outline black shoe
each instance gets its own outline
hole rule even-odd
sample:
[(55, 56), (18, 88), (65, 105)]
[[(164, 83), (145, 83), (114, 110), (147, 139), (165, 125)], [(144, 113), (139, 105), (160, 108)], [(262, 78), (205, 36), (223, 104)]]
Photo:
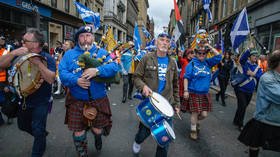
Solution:
[(96, 136), (95, 137), (95, 144), (96, 150), (100, 151), (102, 148), (102, 135), (98, 135)]
[(242, 126), (238, 126), (238, 130), (241, 132), (242, 131), (244, 127)]
[(126, 97), (123, 97), (122, 102), (123, 103), (127, 102), (126, 101)]
[(216, 94), (216, 101), (219, 101), (219, 94)]
[(224, 101), (221, 105), (225, 107), (226, 105), (226, 103)]
[(128, 97), (129, 100), (132, 100), (132, 98), (130, 94)]
[(4, 124), (5, 122), (2, 118), (1, 116), (0, 118), (0, 126)]

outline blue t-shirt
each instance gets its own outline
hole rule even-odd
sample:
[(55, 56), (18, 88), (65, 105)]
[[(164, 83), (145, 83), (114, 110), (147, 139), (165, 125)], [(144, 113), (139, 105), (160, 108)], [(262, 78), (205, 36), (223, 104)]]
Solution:
[(168, 62), (168, 58), (167, 56), (165, 57), (158, 57), (158, 74), (159, 82), (158, 89), (158, 93), (160, 93), (164, 90), (166, 82), (166, 77)]

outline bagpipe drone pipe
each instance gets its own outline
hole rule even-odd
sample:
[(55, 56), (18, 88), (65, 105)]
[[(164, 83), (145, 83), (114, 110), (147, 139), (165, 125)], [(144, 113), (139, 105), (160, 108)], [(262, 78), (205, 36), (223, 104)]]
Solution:
[[(83, 70), (85, 69), (92, 68), (96, 68), (102, 65), (108, 64), (115, 61), (116, 59), (120, 58), (121, 54), (125, 53), (126, 52), (130, 49), (134, 47), (134, 45), (129, 44), (131, 43), (126, 43), (124, 44), (120, 43), (114, 47), (107, 55), (104, 55), (100, 58), (96, 58), (96, 56), (94, 54), (92, 58), (90, 55), (90, 54), (91, 53), (86, 50), (83, 54), (79, 56), (78, 60), (78, 64)], [(117, 83), (117, 85), (120, 81), (120, 76), (119, 71), (115, 76), (106, 78), (98, 76), (93, 77), (92, 80), (96, 81), (94, 82), (111, 83)], [(103, 61), (109, 56), (112, 58), (105, 62)], [(119, 48), (125, 49), (119, 53), (117, 52)], [(97, 52), (99, 49), (100, 48), (97, 48)]]

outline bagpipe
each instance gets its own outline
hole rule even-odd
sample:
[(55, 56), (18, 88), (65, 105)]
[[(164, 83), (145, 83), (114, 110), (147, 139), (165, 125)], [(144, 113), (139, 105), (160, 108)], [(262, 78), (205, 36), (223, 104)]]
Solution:
[[(90, 52), (86, 50), (85, 51), (82, 55), (79, 56), (78, 60), (78, 64), (83, 70), (85, 69), (92, 68), (96, 68), (102, 65), (105, 65), (115, 61), (117, 59), (121, 57), (121, 53), (122, 54), (126, 52), (135, 46), (130, 43), (129, 43), (121, 44), (123, 43), (118, 43), (108, 54), (104, 55), (100, 58), (97, 58), (96, 52), (91, 58)], [(106, 78), (98, 76), (92, 78), (95, 82), (110, 83), (117, 83), (117, 85), (120, 81), (120, 75), (118, 72), (115, 76)], [(112, 58), (107, 61), (105, 63), (105, 61), (109, 56)], [(118, 49), (120, 49), (120, 48), (125, 50), (119, 52)], [(98, 46), (96, 50), (98, 53), (99, 48)]]

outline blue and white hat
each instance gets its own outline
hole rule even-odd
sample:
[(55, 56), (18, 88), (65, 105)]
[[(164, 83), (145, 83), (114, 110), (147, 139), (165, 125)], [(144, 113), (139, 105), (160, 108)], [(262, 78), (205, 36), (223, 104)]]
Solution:
[(78, 42), (79, 35), (82, 33), (88, 33), (95, 34), (93, 32), (93, 28), (90, 26), (81, 26), (78, 30), (75, 35), (75, 42)]
[(171, 37), (168, 33), (164, 32), (160, 33), (158, 36), (158, 38), (161, 37), (166, 37), (170, 39), (171, 39)]

